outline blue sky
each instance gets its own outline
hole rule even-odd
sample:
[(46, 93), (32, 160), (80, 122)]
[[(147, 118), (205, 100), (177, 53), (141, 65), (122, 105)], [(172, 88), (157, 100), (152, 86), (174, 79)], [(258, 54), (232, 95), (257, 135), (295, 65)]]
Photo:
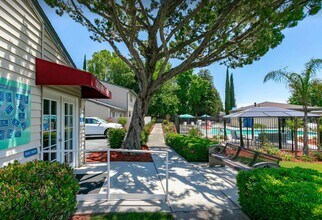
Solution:
[[(246, 105), (265, 101), (286, 102), (290, 94), (286, 86), (282, 84), (278, 84), (274, 82), (268, 82), (263, 85), (263, 77), (270, 71), (286, 67), (288, 71), (297, 72), (302, 72), (304, 65), (310, 58), (322, 58), (322, 11), (317, 15), (308, 17), (299, 23), (298, 27), (284, 30), (285, 37), (282, 43), (274, 49), (271, 50), (259, 60), (250, 65), (229, 71), (234, 74), (235, 89), (237, 108)], [(75, 22), (67, 16), (60, 17), (41, 0), (40, 3), (64, 45), (74, 61), (78, 68), (82, 68), (85, 53), (89, 60), (94, 52), (104, 49), (110, 49), (109, 44), (94, 42), (89, 38), (90, 34), (86, 28)], [(226, 67), (218, 64), (213, 64), (207, 67), (214, 77), (214, 83), (220, 94), (223, 101), (224, 99), (225, 83)], [(322, 71), (320, 71), (317, 77), (322, 78)]]

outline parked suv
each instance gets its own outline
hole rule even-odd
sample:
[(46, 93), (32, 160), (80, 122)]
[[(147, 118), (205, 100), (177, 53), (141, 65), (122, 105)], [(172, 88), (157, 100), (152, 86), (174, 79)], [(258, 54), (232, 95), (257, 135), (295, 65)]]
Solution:
[(110, 123), (100, 118), (96, 117), (85, 117), (85, 135), (88, 136), (103, 136), (107, 137), (107, 132), (109, 128), (122, 128), (122, 125), (117, 123)]

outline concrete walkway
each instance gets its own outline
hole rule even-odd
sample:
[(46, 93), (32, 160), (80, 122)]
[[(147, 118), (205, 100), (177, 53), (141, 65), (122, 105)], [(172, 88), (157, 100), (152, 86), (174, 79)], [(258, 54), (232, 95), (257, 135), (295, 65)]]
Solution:
[[(160, 124), (156, 124), (149, 138), (148, 146), (154, 150), (164, 150), (168, 151), (169, 157), (169, 201), (168, 201), (171, 211), (174, 215), (175, 219), (249, 219), (240, 209), (237, 199), (237, 191), (235, 181), (236, 172), (229, 168), (224, 168), (218, 167), (209, 169), (208, 164), (202, 163), (189, 163), (170, 148), (165, 145), (163, 138), (163, 132)], [(161, 179), (162, 185), (165, 186), (165, 156), (153, 155), (153, 159)]]
[[(235, 181), (236, 172), (226, 167), (209, 168), (207, 164), (203, 163), (189, 163), (170, 148), (165, 145), (161, 124), (156, 124), (150, 135), (148, 145), (150, 149), (167, 151), (169, 156), (169, 198), (168, 202), (158, 201), (138, 201), (112, 200), (108, 202), (106, 200), (91, 202), (78, 202), (77, 213), (81, 214), (90, 213), (122, 212), (135, 211), (146, 211), (150, 212), (163, 211), (172, 212), (176, 220), (177, 219), (248, 219), (248, 217), (241, 211), (237, 200), (238, 196)], [(111, 163), (111, 193), (153, 193), (157, 194), (165, 191), (165, 156), (153, 154), (154, 163), (115, 162)], [(84, 167), (75, 171), (78, 174), (88, 174), (100, 172), (106, 172), (106, 165), (103, 164), (98, 167)], [(103, 194), (106, 190), (106, 183), (104, 183), (99, 192)], [(83, 176), (85, 183), (90, 177)]]

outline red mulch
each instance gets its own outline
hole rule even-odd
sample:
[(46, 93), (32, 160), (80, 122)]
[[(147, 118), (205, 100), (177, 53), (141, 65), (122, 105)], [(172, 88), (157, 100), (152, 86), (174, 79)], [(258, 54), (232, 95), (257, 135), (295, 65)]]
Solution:
[(90, 220), (90, 215), (78, 215), (76, 214), (75, 216), (74, 214), (70, 220)]
[[(150, 153), (131, 153), (115, 152), (111, 151), (110, 154), (110, 160), (111, 162), (115, 161), (119, 161), (138, 162), (154, 162)], [(86, 162), (107, 162), (107, 152), (93, 152), (86, 156)], [(149, 150), (148, 146), (144, 145), (145, 146), (141, 146), (141, 150)]]

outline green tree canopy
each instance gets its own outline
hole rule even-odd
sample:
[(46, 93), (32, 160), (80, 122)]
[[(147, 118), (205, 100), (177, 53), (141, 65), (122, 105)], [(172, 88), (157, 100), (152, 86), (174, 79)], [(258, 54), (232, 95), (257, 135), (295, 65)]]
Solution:
[(88, 71), (94, 74), (98, 79), (119, 85), (134, 90), (132, 91), (138, 92), (138, 86), (136, 82), (134, 74), (125, 62), (120, 59), (116, 54), (106, 50), (102, 50), (93, 54), (91, 59), (87, 61), (88, 67)]
[(223, 110), (223, 106), (222, 101), (218, 92), (214, 85), (214, 80), (209, 70), (205, 69), (198, 71), (198, 75), (203, 81), (204, 79), (204, 87), (206, 88), (203, 94), (199, 103), (200, 104), (199, 108), (196, 108), (196, 115), (200, 116), (206, 114), (213, 116), (215, 116), (219, 114), (219, 112)]
[(213, 78), (208, 70), (200, 70), (197, 74), (193, 74), (193, 71), (188, 71), (179, 75), (177, 78), (178, 88), (177, 94), (179, 101), (179, 114), (184, 114), (188, 113), (196, 116), (200, 116), (204, 114), (213, 115), (217, 115), (223, 108), (221, 99), (218, 92), (215, 87), (213, 83)]
[[(93, 33), (92, 39), (101, 42), (105, 41), (112, 47), (115, 52), (135, 74), (138, 86), (138, 97), (135, 104), (131, 122), (124, 145), (125, 148), (140, 148), (140, 134), (144, 124), (144, 118), (147, 112), (149, 103), (153, 94), (170, 79), (179, 74), (194, 68), (207, 66), (215, 62), (220, 62), (232, 67), (240, 67), (246, 64), (250, 64), (261, 57), (270, 49), (280, 44), (283, 38), (282, 30), (288, 27), (296, 26), (298, 22), (308, 15), (315, 14), (321, 9), (321, 0), (294, 1), (282, 0), (268, 1), (256, 0), (252, 1), (246, 0), (234, 0), (230, 1), (224, 0), (154, 0), (150, 1), (134, 0), (123, 1), (79, 0), (45, 0), (51, 7), (55, 7), (61, 16), (65, 11), (71, 18), (85, 26)], [(161, 67), (159, 72), (153, 78), (158, 61), (163, 60), (164, 66), (172, 59), (180, 60), (170, 70)], [(127, 51), (119, 51), (120, 44), (126, 47)]]
[(178, 86), (174, 79), (172, 79), (166, 83), (155, 93), (151, 99), (151, 101), (149, 106), (148, 115), (150, 115), (154, 117), (162, 117), (164, 118), (167, 114), (172, 115), (178, 114), (179, 100), (176, 94), (176, 93), (178, 89)]

